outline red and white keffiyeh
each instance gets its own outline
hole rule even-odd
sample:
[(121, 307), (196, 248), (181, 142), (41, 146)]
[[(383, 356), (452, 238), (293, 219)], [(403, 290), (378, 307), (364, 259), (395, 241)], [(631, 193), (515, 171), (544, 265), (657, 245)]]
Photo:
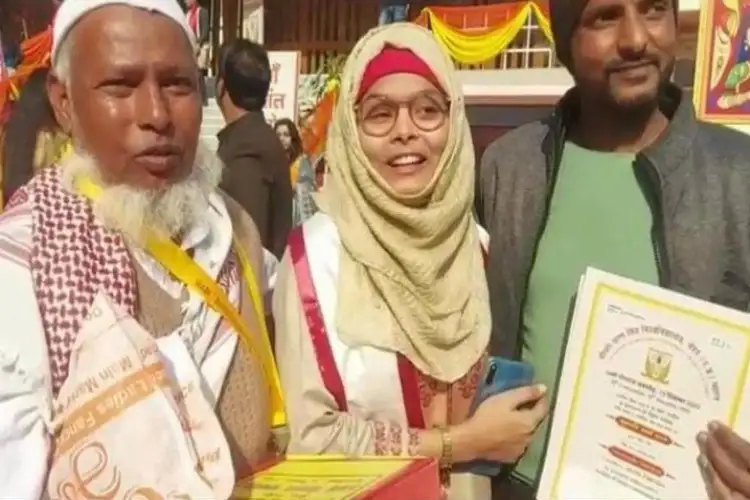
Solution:
[[(43, 169), (28, 185), (16, 192), (6, 207), (7, 211), (22, 204), (30, 204), (32, 220), (32, 242), (29, 263), (37, 302), (48, 347), (52, 390), (55, 397), (67, 377), (70, 354), (78, 331), (98, 292), (105, 294), (130, 315), (137, 317), (137, 284), (132, 259), (123, 239), (116, 233), (103, 226), (95, 217), (89, 202), (85, 198), (69, 193), (62, 184), (58, 167)], [(240, 280), (238, 261), (231, 251), (219, 274), (218, 283), (225, 291), (237, 286)]]
[(76, 334), (96, 295), (100, 290), (131, 315), (136, 313), (137, 296), (135, 274), (128, 251), (121, 237), (106, 228), (96, 220), (89, 203), (83, 198), (69, 193), (62, 185), (58, 168), (48, 168), (39, 173), (24, 189), (23, 197), (32, 205), (32, 243), (30, 265), (38, 307), (47, 340), (53, 395), (57, 394), (67, 376), (70, 355)]

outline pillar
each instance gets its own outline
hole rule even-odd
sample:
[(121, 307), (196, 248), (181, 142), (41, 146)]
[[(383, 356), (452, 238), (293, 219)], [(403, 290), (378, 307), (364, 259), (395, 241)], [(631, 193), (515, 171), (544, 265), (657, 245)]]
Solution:
[(245, 38), (261, 44), (264, 44), (264, 4), (263, 0), (241, 0), (242, 4), (241, 37)]
[(237, 39), (240, 23), (240, 18), (241, 0), (221, 0), (222, 42), (232, 41)]

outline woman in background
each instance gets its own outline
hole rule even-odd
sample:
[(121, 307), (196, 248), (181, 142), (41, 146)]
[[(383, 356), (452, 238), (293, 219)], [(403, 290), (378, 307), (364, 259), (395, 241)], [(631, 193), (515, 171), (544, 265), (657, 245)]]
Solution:
[(0, 208), (9, 201), (13, 193), (28, 182), (37, 170), (54, 164), (63, 152), (68, 143), (68, 139), (61, 131), (56, 122), (47, 96), (46, 85), (48, 69), (42, 68), (34, 71), (22, 88), (19, 98), (12, 106), (9, 118), (2, 129), (2, 142), (0, 148), (0, 184), (2, 191), (0, 198)]
[(276, 324), (276, 355), (287, 406), (291, 439), (288, 453), (330, 453), (354, 456), (381, 455), (427, 456), (438, 458), (451, 500), (489, 500), (490, 479), (467, 473), (452, 474), (454, 464), (482, 458), (511, 464), (520, 457), (546, 411), (543, 387), (526, 387), (488, 398), (470, 415), (470, 410), (485, 369), (491, 321), (482, 247), (487, 247), (486, 233), (473, 218), (475, 156), (460, 85), (452, 64), (428, 30), (400, 22), (365, 34), (348, 56), (326, 146), (327, 183), (316, 198), (321, 211), (291, 232), (288, 251), (279, 267), (273, 307)]
[(298, 129), (290, 119), (281, 119), (276, 122), (274, 128), (286, 152), (289, 163), (291, 184), (294, 190), (293, 209), (293, 224), (297, 226), (312, 216), (317, 210), (313, 198), (316, 188), (316, 181), (314, 168), (308, 156), (304, 154), (301, 138)]
[(188, 23), (196, 38), (196, 60), (201, 74), (200, 83), (200, 89), (204, 106), (207, 105), (208, 99), (206, 84), (206, 80), (211, 62), (210, 39), (210, 18), (208, 10), (200, 5), (199, 0), (186, 0), (185, 4), (187, 8), (186, 12)]

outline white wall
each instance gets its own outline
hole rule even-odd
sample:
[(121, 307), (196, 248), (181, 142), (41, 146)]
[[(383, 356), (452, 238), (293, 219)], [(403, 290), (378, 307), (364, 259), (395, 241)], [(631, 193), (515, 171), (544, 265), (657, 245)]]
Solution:
[(550, 68), (548, 69), (511, 69), (507, 70), (459, 71), (459, 78), (463, 86), (464, 93), (468, 96), (561, 96), (573, 85), (573, 81), (567, 70), (563, 68)]
[(242, 28), (242, 37), (262, 44), (264, 39), (264, 28), (263, 24), (264, 14), (263, 0), (242, 0), (243, 11)]
[(679, 7), (680, 11), (692, 11), (699, 10), (700, 6), (701, 0), (679, 0)]

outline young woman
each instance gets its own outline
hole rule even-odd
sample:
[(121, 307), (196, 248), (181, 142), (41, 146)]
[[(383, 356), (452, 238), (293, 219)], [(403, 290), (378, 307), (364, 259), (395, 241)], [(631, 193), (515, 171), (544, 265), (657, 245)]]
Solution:
[(312, 216), (317, 210), (313, 198), (313, 194), (316, 190), (315, 172), (311, 161), (304, 153), (301, 139), (298, 129), (289, 118), (276, 121), (274, 128), (278, 137), (287, 154), (290, 166), (290, 178), (294, 190), (293, 209), (293, 222), (295, 226), (300, 224)]
[[(527, 387), (488, 399), (470, 416), (470, 408), (483, 373), (490, 330), (490, 318), (482, 246), (483, 231), (472, 217), (475, 158), (461, 90), (452, 65), (428, 31), (410, 24), (396, 24), (369, 32), (352, 51), (342, 76), (341, 94), (331, 126), (326, 154), (328, 170), (326, 184), (317, 199), (321, 211), (291, 234), (288, 253), (281, 262), (274, 299), (274, 315), (277, 322), (277, 359), (287, 402), (291, 435), (290, 452), (432, 456), (440, 459), (444, 472), (451, 472), (453, 464), (481, 458), (505, 462), (517, 460), (546, 411), (542, 387)], [(451, 498), (465, 500), (489, 498), (489, 479), (469, 474), (445, 474)]]
[(37, 69), (31, 74), (23, 87), (18, 101), (12, 105), (10, 115), (2, 130), (0, 153), (0, 184), (2, 191), (0, 198), (0, 209), (7, 203), (14, 192), (28, 182), (37, 170), (53, 164), (64, 150), (68, 139), (59, 129), (52, 113), (46, 90), (47, 69)]

